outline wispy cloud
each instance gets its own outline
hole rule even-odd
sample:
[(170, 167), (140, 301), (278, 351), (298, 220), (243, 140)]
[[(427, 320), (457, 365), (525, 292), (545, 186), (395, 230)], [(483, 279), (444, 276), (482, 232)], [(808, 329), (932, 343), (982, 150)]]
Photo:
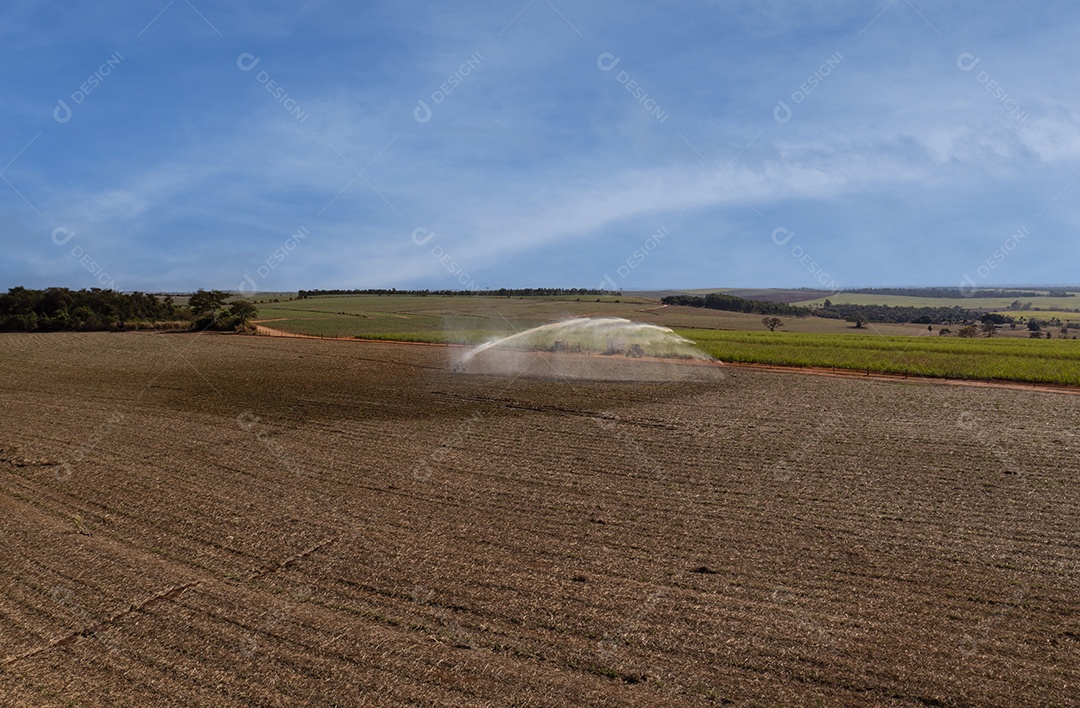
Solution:
[[(675, 287), (723, 276), (725, 284), (812, 285), (814, 280), (761, 238), (780, 224), (815, 238), (834, 272), (857, 273), (862, 282), (952, 283), (1000, 237), (1023, 222), (1033, 234), (1000, 273), (1009, 281), (1069, 281), (1079, 262), (1066, 236), (1076, 227), (1080, 161), (1080, 79), (1068, 68), (1080, 12), (1061, 4), (1022, 9), (1001, 1), (972, 7), (832, 1), (827, 12), (784, 1), (705, 3), (689, 14), (645, 3), (529, 7), (519, 16), (499, 3), (460, 7), (374, 3), (355, 13), (326, 2), (252, 8), (176, 3), (138, 35), (155, 13), (113, 2), (89, 8), (16, 3), (10, 17), (19, 38), (0, 49), (10, 65), (24, 66), (0, 112), (8, 129), (0, 141), (4, 164), (41, 133), (5, 172), (0, 188), (0, 216), (9, 259), (0, 269), (3, 283), (92, 285), (90, 276), (48, 238), (58, 225), (76, 230), (126, 288), (233, 287), (299, 227), (312, 236), (259, 284), (268, 288), (454, 285), (454, 273), (409, 237), (420, 226), (436, 232), (441, 249), (491, 287), (601, 275), (659, 225), (673, 236), (626, 279), (626, 287)], [(106, 57), (119, 50), (125, 57), (117, 70), (72, 100)], [(75, 109), (64, 124), (52, 115), (61, 98)], [(619, 60), (606, 71), (597, 63), (602, 54)], [(738, 269), (716, 266), (744, 258)]]

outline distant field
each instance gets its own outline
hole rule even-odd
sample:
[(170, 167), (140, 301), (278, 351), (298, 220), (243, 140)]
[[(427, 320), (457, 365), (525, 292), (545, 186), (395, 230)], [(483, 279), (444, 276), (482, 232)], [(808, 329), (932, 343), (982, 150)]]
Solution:
[(994, 311), (998, 314), (1010, 316), (1018, 319), (1022, 317), (1027, 318), (1035, 317), (1040, 320), (1047, 320), (1055, 317), (1064, 322), (1080, 322), (1080, 312), (1064, 310), (1041, 310), (1037, 311), (1033, 310), (1021, 311), (1005, 309)]
[(836, 304), (881, 305), (923, 307), (949, 307), (956, 306), (973, 309), (1006, 310), (1012, 302), (1018, 299), (1022, 302), (1031, 302), (1033, 308), (1040, 308), (1050, 310), (1067, 310), (1080, 308), (1080, 297), (1043, 297), (1025, 298), (1005, 297), (967, 298), (960, 296), (953, 298), (940, 298), (863, 294), (848, 294), (842, 293), (805, 301), (798, 302), (799, 305), (820, 305), (827, 299)]
[[(259, 304), (258, 320), (269, 326), (290, 332), (317, 336), (440, 342), (480, 342), (492, 336), (503, 335), (571, 316), (606, 316), (642, 320), (643, 309), (659, 307), (657, 301), (634, 297), (541, 297), (519, 298), (448, 296), (397, 296), (347, 295), (343, 296), (325, 296), (285, 302)], [(694, 321), (691, 326), (709, 326), (703, 321)]]
[[(1018, 299), (1022, 302), (1031, 302), (1033, 308), (1067, 310), (1080, 310), (1080, 296), (1068, 297), (1001, 297), (975, 298), (963, 297), (957, 287), (955, 298), (921, 297), (877, 294), (835, 293), (805, 289), (761, 288), (757, 289), (743, 288), (708, 288), (679, 291), (683, 293), (701, 295), (718, 292), (738, 297), (808, 306), (821, 304), (827, 299), (836, 304), (881, 305), (923, 307), (946, 307), (957, 306), (974, 309), (1007, 309), (1012, 302)], [(1031, 292), (1050, 292), (1032, 287)]]
[(571, 316), (619, 317), (669, 327), (698, 343), (704, 349), (721, 360), (796, 366), (816, 366), (968, 379), (1005, 379), (1029, 382), (1080, 384), (1080, 340), (1029, 340), (1022, 325), (1014, 330), (1005, 328), (997, 338), (964, 339), (939, 336), (922, 325), (872, 325), (858, 331), (848, 322), (818, 318), (786, 318), (777, 333), (764, 331), (760, 316), (686, 307), (661, 307), (654, 301), (643, 298), (553, 298), (327, 296), (287, 302), (260, 304), (259, 320), (266, 326), (293, 333), (329, 337), (474, 344)]
[[(260, 321), (277, 320), (265, 324), (290, 332), (322, 336), (385, 339), (413, 339), (419, 341), (481, 341), (491, 335), (502, 335), (572, 316), (619, 317), (674, 328), (763, 330), (760, 315), (687, 307), (663, 306), (658, 300), (639, 297), (573, 298), (526, 298), (419, 296), (390, 296), (350, 295), (320, 297), (298, 300), (258, 304)], [(856, 332), (850, 322), (809, 317), (805, 318), (784, 318), (783, 330), (822, 333)], [(864, 330), (858, 334), (926, 335), (925, 325), (898, 325), (884, 324)]]

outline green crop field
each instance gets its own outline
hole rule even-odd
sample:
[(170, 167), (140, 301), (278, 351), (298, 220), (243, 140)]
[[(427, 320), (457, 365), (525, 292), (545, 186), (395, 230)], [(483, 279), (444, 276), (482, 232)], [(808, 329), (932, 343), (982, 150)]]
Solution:
[(957, 338), (884, 336), (868, 337), (840, 334), (822, 334), (680, 330), (679, 334), (695, 341), (706, 351), (720, 360), (794, 366), (830, 367), (891, 373), (967, 379), (1004, 379), (1016, 381), (1080, 385), (1080, 340), (1034, 340), (1010, 338), (961, 339)]

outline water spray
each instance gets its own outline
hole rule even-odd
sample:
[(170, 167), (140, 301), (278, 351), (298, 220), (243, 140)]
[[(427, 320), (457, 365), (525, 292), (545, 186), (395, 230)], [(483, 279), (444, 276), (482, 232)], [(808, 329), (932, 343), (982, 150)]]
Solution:
[(611, 317), (607, 318), (573, 318), (543, 325), (511, 335), (491, 340), (467, 352), (460, 362), (465, 363), (475, 356), (490, 349), (501, 347), (515, 347), (531, 350), (555, 351), (562, 349), (599, 353), (625, 353), (636, 352), (653, 357), (693, 359), (711, 359), (695, 343), (674, 333), (671, 329), (655, 325), (635, 322), (622, 318)]

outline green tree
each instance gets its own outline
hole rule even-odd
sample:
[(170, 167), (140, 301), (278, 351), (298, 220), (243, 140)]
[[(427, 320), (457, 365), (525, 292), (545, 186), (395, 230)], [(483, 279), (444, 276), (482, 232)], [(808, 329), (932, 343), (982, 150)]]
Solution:
[(241, 300), (231, 304), (229, 308), (229, 316), (234, 319), (236, 325), (242, 325), (257, 316), (257, 307), (251, 302), (245, 300)]
[(73, 291), (66, 288), (51, 288), (43, 290), (30, 290), (18, 287), (0, 295), (0, 330), (96, 330), (122, 328), (129, 322), (153, 322), (187, 316), (188, 308), (178, 310), (165, 301), (142, 292), (123, 293), (95, 288)]
[(775, 330), (775, 328), (783, 324), (781, 319), (776, 317), (766, 317), (762, 319), (762, 324), (768, 328), (770, 332)]
[(196, 317), (200, 319), (208, 318), (215, 319), (224, 307), (225, 303), (229, 296), (227, 292), (216, 290), (207, 291), (200, 289), (189, 298), (189, 306)]

